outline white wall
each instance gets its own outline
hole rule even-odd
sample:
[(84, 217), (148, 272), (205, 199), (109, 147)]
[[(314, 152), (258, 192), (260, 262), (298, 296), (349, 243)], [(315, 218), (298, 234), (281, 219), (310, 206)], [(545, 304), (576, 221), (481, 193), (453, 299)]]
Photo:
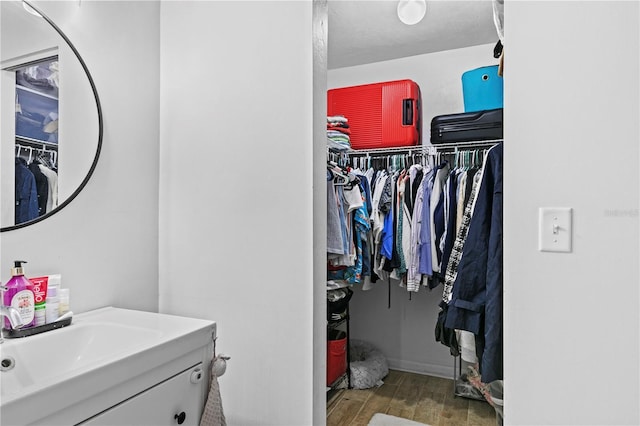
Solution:
[[(324, 284), (326, 280), (326, 243), (327, 239), (326, 194), (327, 187), (326, 174), (326, 146), (322, 143), (313, 143), (313, 163), (314, 167), (313, 182), (313, 255), (313, 345), (313, 425), (323, 425), (326, 421), (326, 353), (327, 349), (326, 334), (326, 289)], [(312, 39), (313, 47), (313, 133), (314, 141), (324, 141), (326, 137), (327, 86), (328, 40), (328, 5), (326, 0), (315, 0), (313, 4), (313, 35)]]
[[(434, 331), (439, 309), (438, 304), (442, 296), (442, 285), (431, 291), (424, 287), (409, 300), (408, 292), (394, 283), (391, 287), (391, 308), (388, 309), (388, 283), (378, 281), (373, 290), (363, 291), (358, 287), (350, 305), (352, 337), (373, 343), (385, 354), (391, 368), (430, 374), (449, 378), (453, 377), (453, 361), (448, 348), (435, 341)], [(478, 67), (497, 64), (497, 60), (493, 58), (493, 44), (422, 55), (352, 67), (328, 70), (328, 88), (332, 88), (400, 79), (411, 79), (420, 85), (422, 100), (423, 144), (429, 144), (430, 121), (436, 115), (464, 112), (461, 77), (464, 72)]]
[[(504, 163), (505, 381), (505, 425), (639, 425), (639, 275), (638, 271), (639, 143), (639, 2), (575, 2), (505, 2), (505, 159)], [(574, 234), (572, 254), (537, 252), (538, 207), (573, 207)]]
[(310, 425), (313, 420), (313, 265), (313, 96), (312, 2), (248, 2), (218, 1), (214, 2), (162, 2), (161, 7), (161, 53), (160, 262), (160, 311), (215, 320), (218, 324), (218, 350), (232, 356), (227, 373), (220, 380), (224, 409), (229, 425)]
[(105, 128), (102, 153), (94, 175), (79, 196), (60, 212), (42, 222), (0, 235), (0, 276), (7, 281), (13, 259), (27, 260), (26, 270), (29, 276), (59, 272), (63, 277), (63, 286), (71, 289), (71, 306), (74, 313), (109, 305), (155, 311), (158, 305), (158, 263), (157, 246), (158, 218), (159, 40), (159, 4), (154, 2), (42, 2), (36, 3), (71, 39), (82, 56), (94, 78), (103, 108)]

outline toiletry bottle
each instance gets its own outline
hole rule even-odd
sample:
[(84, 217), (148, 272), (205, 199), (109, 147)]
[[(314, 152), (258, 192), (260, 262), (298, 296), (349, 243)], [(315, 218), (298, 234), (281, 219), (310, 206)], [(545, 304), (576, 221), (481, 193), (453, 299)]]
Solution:
[(69, 302), (70, 294), (70, 290), (67, 288), (60, 288), (59, 290), (58, 288), (59, 308), (59, 315), (61, 316), (68, 312), (70, 309)]
[(45, 310), (45, 320), (47, 324), (57, 321), (59, 314), (59, 296), (58, 298), (59, 282), (53, 279), (52, 280), (53, 276), (49, 276), (48, 287)]
[[(14, 261), (14, 266), (11, 270), (12, 277), (6, 284), (7, 290), (4, 291), (4, 295), (3, 302), (5, 306), (11, 306), (15, 308), (19, 311), (22, 320), (23, 328), (32, 326), (34, 322), (35, 310), (35, 301), (33, 289), (33, 285), (24, 275), (24, 270), (22, 266), (27, 261)], [(8, 319), (5, 318), (4, 328), (10, 329), (11, 325)]]
[(45, 316), (46, 304), (48, 281), (48, 276), (43, 276), (41, 277), (29, 278), (29, 282), (30, 280), (33, 285), (33, 289), (35, 298), (35, 317), (34, 326), (44, 325), (46, 317)]

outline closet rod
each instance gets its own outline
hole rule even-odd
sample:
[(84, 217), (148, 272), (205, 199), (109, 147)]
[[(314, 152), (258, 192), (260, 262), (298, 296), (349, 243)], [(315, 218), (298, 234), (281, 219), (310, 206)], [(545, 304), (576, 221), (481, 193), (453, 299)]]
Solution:
[(375, 154), (412, 153), (417, 153), (434, 154), (441, 151), (480, 147), (492, 146), (503, 141), (503, 139), (495, 139), (491, 140), (471, 141), (467, 142), (451, 143), (432, 145), (420, 145), (389, 148), (377, 148), (357, 150), (350, 150), (342, 152), (345, 154), (354, 156)]
[(15, 139), (16, 144), (21, 144), (29, 146), (36, 148), (40, 148), (44, 149), (48, 148), (58, 150), (58, 144), (50, 142), (33, 139), (23, 137), (19, 136), (16, 136)]

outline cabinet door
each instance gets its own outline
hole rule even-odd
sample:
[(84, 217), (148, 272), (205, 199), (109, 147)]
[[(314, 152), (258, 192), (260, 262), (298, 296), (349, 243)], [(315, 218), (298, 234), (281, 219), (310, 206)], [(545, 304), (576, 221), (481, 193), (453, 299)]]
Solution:
[(203, 386), (206, 382), (202, 365), (199, 364), (133, 397), (128, 399), (104, 412), (80, 424), (95, 426), (138, 425), (160, 426), (169, 425), (186, 425), (198, 426), (204, 402)]

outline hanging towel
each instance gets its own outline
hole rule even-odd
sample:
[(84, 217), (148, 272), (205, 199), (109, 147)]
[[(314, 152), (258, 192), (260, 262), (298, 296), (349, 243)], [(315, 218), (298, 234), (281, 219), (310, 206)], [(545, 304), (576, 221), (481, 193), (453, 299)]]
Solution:
[(222, 355), (218, 355), (213, 360), (211, 364), (211, 380), (209, 392), (200, 423), (200, 426), (226, 426), (226, 420), (223, 411), (220, 393), (220, 390), (217, 377), (222, 375), (226, 369), (226, 360), (229, 358)]

